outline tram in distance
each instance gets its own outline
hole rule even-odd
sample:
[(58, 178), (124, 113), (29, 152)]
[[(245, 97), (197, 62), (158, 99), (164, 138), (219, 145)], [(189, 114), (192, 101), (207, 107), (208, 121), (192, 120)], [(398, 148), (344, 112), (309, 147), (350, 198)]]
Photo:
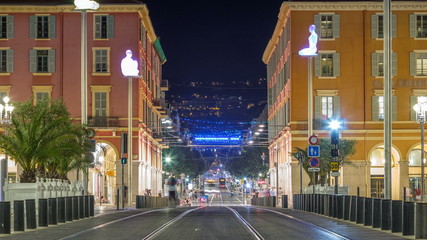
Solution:
[(219, 178), (219, 187), (221, 188), (225, 188), (226, 187), (225, 178)]

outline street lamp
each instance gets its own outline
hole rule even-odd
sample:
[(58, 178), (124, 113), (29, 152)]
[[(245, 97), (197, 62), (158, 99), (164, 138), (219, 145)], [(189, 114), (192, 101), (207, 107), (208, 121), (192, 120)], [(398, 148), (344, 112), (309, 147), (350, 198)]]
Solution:
[[(13, 110), (13, 105), (12, 107), (9, 103), (10, 100), (8, 96), (3, 97), (4, 105), (0, 103), (0, 124), (4, 126), (5, 131), (5, 135), (8, 135), (8, 127), (11, 123), (11, 118)], [(8, 173), (8, 154), (7, 156), (6, 154), (4, 159), (0, 159), (0, 202), (5, 200), (5, 195), (3, 187), (4, 187), (5, 181), (7, 181)]]
[(421, 133), (421, 199), (419, 200), (423, 201), (424, 197), (424, 191), (425, 193), (424, 186), (424, 180), (425, 182), (424, 175), (424, 148), (424, 127), (426, 120), (427, 103), (425, 102), (421, 102), (423, 103), (419, 103), (415, 104), (413, 108), (416, 113), (416, 121), (419, 125), (420, 123)]
[[(83, 125), (87, 124), (87, 104), (88, 106), (87, 99), (87, 11), (94, 11), (99, 8), (99, 4), (94, 1), (86, 0), (74, 0), (74, 4), (77, 7), (73, 10), (81, 12), (81, 68), (81, 122)], [(84, 194), (87, 195), (88, 181), (87, 177), (83, 173), (84, 181)]]
[(261, 158), (263, 162), (263, 166), (265, 166), (265, 162), (266, 156), (264, 152), (263, 152), (261, 156)]

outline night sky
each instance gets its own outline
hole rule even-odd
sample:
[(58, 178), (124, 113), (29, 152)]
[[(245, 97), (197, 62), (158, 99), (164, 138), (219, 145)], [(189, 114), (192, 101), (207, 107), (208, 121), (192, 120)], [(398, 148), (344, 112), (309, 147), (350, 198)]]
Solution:
[(167, 79), (172, 83), (196, 81), (208, 82), (217, 81), (222, 82), (254, 80), (266, 76), (266, 68), (261, 59), (264, 50), (274, 30), (282, 1), (278, 0), (247, 1), (239, 0), (220, 0), (214, 1), (198, 0), (186, 0), (182, 1), (172, 0), (146, 0), (152, 22), (156, 32), (159, 37), (168, 60), (163, 66), (163, 79)]

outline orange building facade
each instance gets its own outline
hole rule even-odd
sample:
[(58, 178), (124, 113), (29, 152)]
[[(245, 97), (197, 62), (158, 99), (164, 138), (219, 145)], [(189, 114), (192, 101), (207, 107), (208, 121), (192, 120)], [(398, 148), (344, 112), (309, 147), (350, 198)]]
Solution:
[[(87, 13), (87, 105), (88, 125), (96, 131), (97, 150), (94, 154), (95, 167), (89, 170), (88, 192), (111, 203), (115, 200), (116, 189), (124, 185), (128, 186), (128, 194), (132, 202), (135, 195), (144, 193), (145, 189), (151, 189), (154, 195), (162, 190), (162, 168), (161, 153), (164, 146), (158, 136), (161, 134), (161, 119), (168, 117), (163, 102), (167, 85), (162, 87), (162, 66), (166, 59), (153, 27), (145, 4), (130, 3), (114, 4), (114, 1), (102, 1), (97, 11)], [(29, 1), (25, 4), (14, 5), (14, 1), (0, 3), (0, 53), (1, 57), (0, 70), (0, 97), (8, 95), (12, 101), (25, 101), (34, 96), (34, 101), (45, 97), (52, 98), (62, 98), (67, 105), (73, 119), (77, 122), (82, 120), (81, 91), (81, 26), (82, 22), (81, 13), (75, 10), (75, 5), (56, 3), (61, 1), (54, 1), (49, 5)], [(124, 165), (124, 183), (122, 183), (121, 144), (121, 131), (128, 132), (128, 79), (122, 75), (120, 64), (128, 49), (133, 52), (133, 59), (138, 60), (140, 77), (132, 80), (132, 153), (128, 155), (128, 163)], [(10, 160), (9, 167), (9, 175), (13, 176), (15, 171), (19, 176), (19, 167)], [(75, 179), (77, 174), (71, 174), (70, 178)]]
[[(364, 1), (353, 2), (285, 1), (281, 7), (276, 27), (263, 55), (263, 61), (267, 66), (269, 107), (270, 173), (272, 185), (281, 188), (283, 194), (299, 193), (299, 162), (289, 154), (295, 151), (295, 147), (308, 148), (308, 58), (300, 56), (298, 51), (308, 46), (309, 25), (316, 25), (318, 55), (313, 57), (312, 80), (313, 133), (321, 137), (329, 137), (328, 122), (332, 119), (341, 119), (344, 123), (344, 128), (340, 130), (341, 138), (357, 140), (356, 153), (340, 167), (339, 184), (348, 186), (349, 194), (355, 194), (359, 187), (361, 196), (382, 197), (384, 176), (384, 148), (383, 51), (383, 10), (382, 2)], [(393, 77), (392, 98), (392, 199), (402, 199), (405, 186), (409, 197), (419, 198), (421, 170), (421, 146), (420, 125), (416, 123), (416, 115), (412, 107), (417, 103), (426, 101), (427, 93), (427, 3), (423, 1), (402, 2), (392, 1), (392, 73)], [(274, 161), (278, 161), (279, 179), (277, 184), (275, 177)], [(303, 171), (303, 186), (307, 186), (310, 178)]]

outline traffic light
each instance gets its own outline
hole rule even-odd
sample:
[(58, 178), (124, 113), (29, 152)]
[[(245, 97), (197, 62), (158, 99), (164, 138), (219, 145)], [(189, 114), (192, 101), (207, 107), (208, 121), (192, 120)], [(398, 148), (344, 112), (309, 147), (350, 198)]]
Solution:
[(332, 157), (338, 157), (339, 155), (339, 149), (331, 149), (331, 153)]
[(127, 164), (127, 158), (123, 157), (121, 160), (121, 164)]
[(340, 144), (339, 143), (339, 131), (335, 129), (331, 131), (331, 144), (336, 145)]
[(121, 149), (122, 157), (127, 153), (128, 143), (128, 137), (127, 133), (126, 133), (122, 131), (121, 134)]

